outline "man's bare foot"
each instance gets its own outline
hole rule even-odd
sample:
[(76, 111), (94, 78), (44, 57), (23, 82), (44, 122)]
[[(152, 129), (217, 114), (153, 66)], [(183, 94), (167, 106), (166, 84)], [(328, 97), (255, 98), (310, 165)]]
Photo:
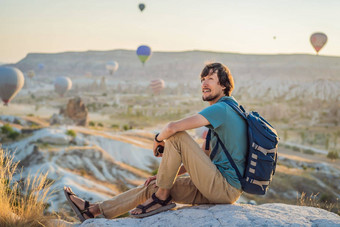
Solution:
[[(82, 199), (74, 195), (71, 195), (69, 196), (72, 201), (80, 210), (84, 210), (85, 206), (85, 200)], [(96, 204), (91, 204), (90, 202), (89, 211), (94, 217), (99, 215), (100, 214), (100, 210), (98, 205)], [(70, 187), (64, 187), (65, 191), (69, 193), (73, 193)], [(89, 219), (90, 217), (84, 213), (83, 215), (85, 219)]]

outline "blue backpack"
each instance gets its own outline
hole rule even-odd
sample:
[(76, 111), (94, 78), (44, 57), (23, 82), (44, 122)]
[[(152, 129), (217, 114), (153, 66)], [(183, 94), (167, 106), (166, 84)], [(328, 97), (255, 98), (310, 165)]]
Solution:
[[(252, 112), (247, 113), (242, 106), (238, 106), (228, 100), (223, 101), (235, 110), (245, 121), (247, 125), (248, 135), (248, 152), (244, 175), (241, 174), (228, 151), (216, 132), (212, 131), (217, 138), (217, 143), (210, 155), (210, 159), (212, 160), (216, 154), (218, 146), (221, 146), (233, 168), (234, 168), (242, 186), (242, 190), (251, 194), (264, 195), (266, 192), (275, 172), (277, 161), (277, 150), (279, 138), (275, 129), (264, 119), (256, 112), (250, 111)], [(212, 130), (209, 130), (206, 140), (206, 148), (208, 148)]]

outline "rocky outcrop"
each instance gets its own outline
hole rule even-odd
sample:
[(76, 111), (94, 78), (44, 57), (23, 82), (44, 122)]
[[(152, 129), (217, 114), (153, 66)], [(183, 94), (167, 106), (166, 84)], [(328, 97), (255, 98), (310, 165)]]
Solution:
[(66, 109), (62, 108), (61, 107), (59, 115), (55, 114), (51, 117), (50, 122), (51, 125), (58, 124), (74, 124), (78, 126), (87, 126), (88, 118), (88, 112), (87, 108), (83, 102), (80, 97), (75, 97), (77, 98), (70, 99), (67, 105)]
[(173, 211), (169, 211), (145, 218), (141, 219), (127, 218), (109, 220), (107, 219), (91, 219), (86, 221), (79, 226), (84, 227), (107, 226), (180, 226), (269, 226), (329, 226), (340, 226), (340, 216), (322, 209), (311, 207), (298, 206), (275, 203), (272, 204), (254, 205), (237, 204), (231, 205), (205, 205), (189, 207), (183, 207)]
[(77, 97), (73, 99), (70, 99), (67, 105), (67, 107), (65, 111), (60, 114), (62, 114), (67, 117), (73, 120), (76, 124), (77, 125), (81, 126), (85, 126), (87, 125), (88, 111), (85, 105), (82, 101), (80, 97)]

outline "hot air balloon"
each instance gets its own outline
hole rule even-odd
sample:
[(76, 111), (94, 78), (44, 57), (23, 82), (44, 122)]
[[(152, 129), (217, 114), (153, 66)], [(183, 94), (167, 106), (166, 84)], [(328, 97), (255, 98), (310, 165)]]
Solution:
[(318, 53), (321, 49), (325, 45), (327, 41), (327, 37), (326, 34), (319, 32), (315, 33), (313, 33), (310, 38), (310, 41), (315, 50), (318, 56)]
[(150, 83), (150, 87), (153, 93), (156, 95), (160, 94), (160, 93), (164, 88), (165, 84), (163, 80), (161, 79), (155, 79), (157, 80), (152, 80)]
[(67, 91), (71, 89), (72, 85), (72, 82), (70, 78), (61, 76), (59, 77), (57, 77), (54, 83), (55, 90), (62, 98)]
[(152, 51), (151, 53), (151, 48), (145, 45), (140, 45), (142, 46), (139, 46), (136, 52), (138, 57), (143, 64), (144, 66), (144, 63), (148, 60), (151, 55)]
[(139, 6), (138, 6), (141, 12), (145, 9), (145, 4), (141, 3), (140, 2)]
[(23, 74), (19, 69), (12, 67), (0, 67), (0, 95), (5, 105), (9, 105), (8, 104), (16, 95), (22, 88), (24, 85), (24, 78)]
[(111, 76), (112, 75), (113, 75), (114, 72), (117, 71), (117, 70), (119, 66), (119, 64), (115, 61), (109, 61), (108, 63), (107, 61), (106, 68), (109, 72)]
[(31, 71), (28, 71), (27, 76), (31, 79), (35, 76), (35, 72), (33, 70), (29, 70)]

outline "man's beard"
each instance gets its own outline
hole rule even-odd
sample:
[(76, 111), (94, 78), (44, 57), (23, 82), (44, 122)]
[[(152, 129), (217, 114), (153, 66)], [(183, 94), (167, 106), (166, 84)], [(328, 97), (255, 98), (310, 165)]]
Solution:
[(214, 95), (216, 96), (208, 96), (206, 97), (202, 96), (202, 100), (205, 101), (209, 101), (207, 102), (215, 100), (219, 95)]

